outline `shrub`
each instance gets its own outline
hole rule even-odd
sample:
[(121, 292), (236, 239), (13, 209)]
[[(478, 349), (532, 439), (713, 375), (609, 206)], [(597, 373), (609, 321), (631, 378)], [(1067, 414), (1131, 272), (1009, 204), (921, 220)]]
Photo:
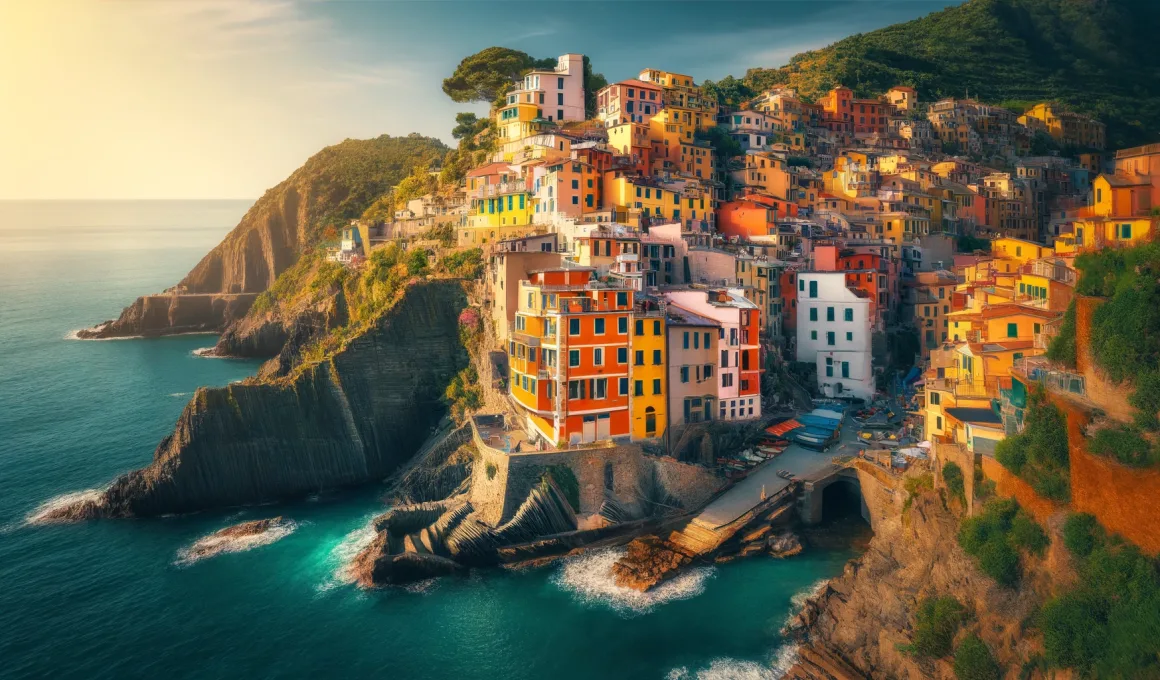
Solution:
[(545, 478), (550, 477), (555, 483), (558, 489), (562, 492), (574, 511), (579, 512), (580, 508), (580, 489), (578, 480), (571, 468), (566, 465), (554, 465), (548, 467), (547, 471), (543, 474)]
[(965, 491), (965, 482), (963, 472), (960, 466), (953, 462), (947, 462), (942, 469), (943, 480), (952, 496), (959, 499), (965, 505), (966, 500)]
[(1070, 485), (1067, 426), (1065, 418), (1061, 411), (1048, 401), (1042, 390), (1036, 390), (1029, 395), (1025, 416), (1023, 432), (1006, 438), (996, 446), (995, 459), (1014, 474), (1030, 484), (1040, 496), (1055, 500), (1067, 500), (1070, 495)]
[(1076, 332), (1075, 302), (1072, 301), (1066, 311), (1058, 334), (1051, 341), (1046, 352), (1047, 359), (1065, 366), (1074, 368), (1076, 364), (1076, 353), (1077, 349)]
[(944, 596), (936, 598), (927, 598), (922, 601), (915, 615), (913, 641), (909, 649), (914, 656), (921, 658), (941, 658), (950, 653), (954, 637), (965, 617), (965, 608), (953, 596)]
[(406, 261), (407, 273), (411, 276), (417, 276), (426, 273), (428, 268), (428, 259), (427, 252), (421, 248), (416, 248), (410, 252)]
[(1040, 555), (1049, 543), (1047, 536), (1040, 526), (1011, 499), (998, 499), (988, 502), (980, 514), (963, 520), (958, 536), (958, 542), (965, 552), (976, 559), (980, 569), (1003, 586), (1012, 586), (1019, 581), (1021, 574), (1019, 549), (1024, 549)]
[(925, 474), (912, 477), (908, 477), (903, 484), (908, 495), (904, 502), (903, 511), (907, 510), (912, 505), (914, 497), (924, 490), (933, 489), (933, 477), (929, 474)]
[(1088, 448), (1092, 453), (1114, 459), (1123, 464), (1134, 467), (1144, 467), (1154, 465), (1160, 456), (1154, 445), (1144, 437), (1142, 432), (1133, 427), (1114, 426), (1101, 428), (1088, 441)]
[(485, 470), (488, 480), (493, 480), (497, 474), (498, 470), (497, 466), (493, 463), (488, 462), (486, 465)]
[(955, 651), (953, 668), (957, 680), (999, 680), (1001, 672), (989, 649), (977, 635), (970, 635), (962, 640)]
[(1066, 520), (1063, 529), (1063, 536), (1064, 544), (1070, 552), (1079, 557), (1087, 557), (1092, 551), (1103, 539), (1103, 531), (1093, 515), (1086, 513), (1071, 513)]
[(1157, 660), (1160, 655), (1160, 577), (1155, 560), (1142, 555), (1138, 548), (1117, 537), (1107, 537), (1091, 515), (1069, 516), (1064, 528), (1064, 542), (1078, 559), (1079, 584), (1072, 590), (1049, 600), (1040, 613), (1040, 626), (1044, 634), (1045, 658), (1051, 666), (1073, 667), (1083, 676), (1118, 678), (1157, 677)]
[(1137, 410), (1135, 421), (1138, 427), (1147, 430), (1153, 430), (1160, 429), (1160, 420), (1157, 416), (1160, 411), (1160, 370), (1150, 369), (1138, 372), (1135, 377), (1135, 391), (1129, 396), (1129, 401)]

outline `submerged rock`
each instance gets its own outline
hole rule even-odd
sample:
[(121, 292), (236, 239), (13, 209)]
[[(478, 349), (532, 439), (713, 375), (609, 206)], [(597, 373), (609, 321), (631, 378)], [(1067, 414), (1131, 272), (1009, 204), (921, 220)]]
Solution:
[(765, 549), (771, 555), (778, 558), (784, 558), (793, 556), (799, 554), (804, 550), (801, 542), (797, 535), (791, 532), (785, 532), (774, 536), (769, 536), (765, 542)]
[(200, 539), (178, 553), (178, 564), (186, 565), (224, 553), (244, 551), (280, 540), (294, 531), (297, 526), (294, 522), (281, 516), (270, 518), (248, 521), (224, 528)]

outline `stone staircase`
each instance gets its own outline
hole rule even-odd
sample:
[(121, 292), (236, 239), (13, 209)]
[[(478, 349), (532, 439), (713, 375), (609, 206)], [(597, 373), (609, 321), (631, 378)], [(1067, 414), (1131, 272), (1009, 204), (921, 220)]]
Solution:
[(707, 554), (716, 549), (723, 539), (717, 532), (697, 520), (693, 519), (680, 529), (672, 532), (667, 538), (669, 542), (691, 556), (699, 556)]

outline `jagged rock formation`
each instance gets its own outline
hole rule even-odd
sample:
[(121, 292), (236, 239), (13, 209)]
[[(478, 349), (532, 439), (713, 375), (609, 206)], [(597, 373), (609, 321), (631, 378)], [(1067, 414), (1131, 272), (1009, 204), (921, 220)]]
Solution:
[(187, 406), (173, 432), (158, 445), (152, 465), (119, 477), (99, 499), (59, 511), (61, 519), (100, 516), (148, 516), (267, 501), (385, 478), (416, 451), (446, 411), (440, 399), (448, 383), (467, 364), (467, 353), (459, 339), (457, 317), (468, 301), (461, 282), (446, 280), (414, 284), (399, 302), (329, 358), (317, 364), (296, 367), (291, 374), (273, 379), (259, 378), (221, 388), (200, 388)]
[(958, 521), (934, 492), (915, 497), (912, 507), (904, 514), (875, 523), (875, 535), (867, 552), (848, 564), (843, 574), (826, 585), (788, 626), (789, 632), (803, 641), (803, 660), (786, 677), (822, 680), (851, 677), (890, 678), (954, 678), (950, 658), (919, 662), (898, 648), (911, 642), (912, 618), (922, 597), (952, 595), (974, 613), (974, 629), (993, 652), (998, 662), (1009, 669), (1018, 669), (1034, 652), (1034, 643), (1024, 630), (1024, 623), (1041, 600), (1029, 585), (1018, 589), (1003, 588), (981, 572), (957, 544)]
[(140, 297), (122, 312), (118, 319), (106, 322), (94, 328), (80, 330), (76, 335), (82, 339), (95, 339), (113, 337), (147, 337), (185, 333), (216, 332), (225, 324), (231, 323), (244, 317), (256, 297), (254, 293), (180, 295), (171, 293)]
[[(125, 309), (118, 318), (77, 334), (83, 338), (99, 338), (173, 334), (195, 330), (219, 331), (243, 316), (256, 295), (270, 287), (278, 275), (295, 263), (303, 252), (318, 245), (324, 238), (324, 226), (358, 217), (366, 207), (409, 174), (414, 166), (443, 156), (448, 149), (438, 140), (419, 136), (393, 137), (386, 135), (371, 140), (348, 140), (320, 151), (282, 182), (265, 193), (248, 211), (237, 226), (186, 275), (166, 296), (144, 296)], [(278, 352), (271, 341), (254, 346), (268, 356)], [(233, 304), (223, 304), (220, 300), (233, 300)], [(168, 315), (158, 310), (168, 308)]]
[(617, 585), (645, 592), (676, 575), (678, 571), (692, 561), (692, 557), (674, 544), (654, 536), (646, 536), (634, 540), (628, 544), (625, 554), (613, 566), (612, 571)]

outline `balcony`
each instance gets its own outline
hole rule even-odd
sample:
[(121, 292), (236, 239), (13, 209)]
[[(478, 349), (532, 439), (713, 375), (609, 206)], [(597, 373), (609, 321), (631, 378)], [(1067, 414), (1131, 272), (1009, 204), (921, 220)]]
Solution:
[(997, 396), (998, 392), (997, 381), (993, 381), (989, 384), (980, 384), (969, 381), (948, 378), (928, 379), (926, 383), (926, 389), (948, 392), (959, 398), (985, 399)]
[(527, 186), (525, 182), (520, 181), (518, 182), (507, 182), (496, 184), (490, 184), (479, 187), (469, 193), (469, 197), (474, 199), (489, 198), (508, 194), (525, 193), (529, 193)]

